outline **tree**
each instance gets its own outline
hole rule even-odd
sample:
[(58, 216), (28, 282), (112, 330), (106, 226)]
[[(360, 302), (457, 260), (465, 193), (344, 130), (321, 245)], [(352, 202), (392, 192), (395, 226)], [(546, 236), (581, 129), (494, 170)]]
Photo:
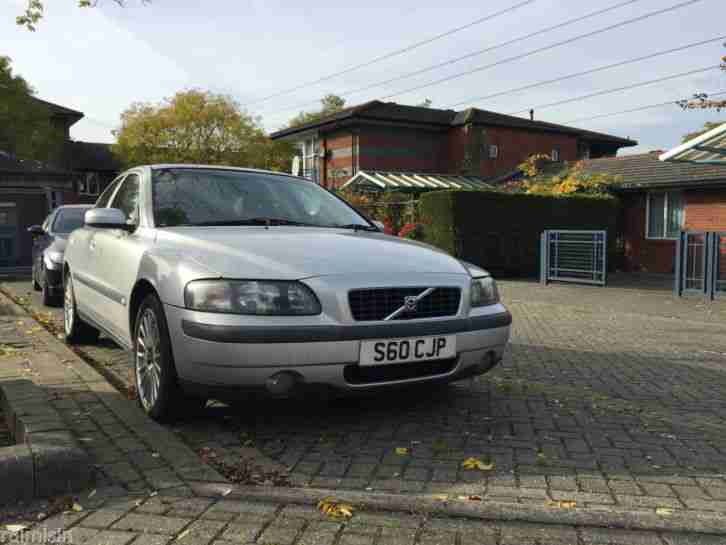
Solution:
[(342, 110), (345, 105), (345, 99), (333, 94), (329, 94), (321, 99), (321, 109), (314, 112), (301, 112), (288, 123), (290, 127), (298, 126), (313, 122), (333, 114)]
[(418, 104), (417, 105), (418, 107), (429, 108), (430, 108), (432, 104), (432, 100), (427, 98), (425, 100)]
[[(26, 8), (22, 14), (16, 17), (16, 23), (21, 26), (32, 32), (36, 31), (36, 26), (44, 15), (44, 5), (42, 0), (27, 0)], [(99, 4), (99, 0), (78, 0), (78, 6), (82, 8), (95, 7)], [(122, 7), (125, 5), (125, 0), (110, 0)], [(140, 0), (144, 4), (148, 3), (152, 0)]]
[(50, 120), (51, 116), (47, 105), (33, 98), (34, 90), (25, 79), (18, 75), (14, 75), (11, 66), (11, 58), (0, 56), (0, 151), (7, 152), (21, 159), (32, 159), (45, 161), (57, 155), (62, 138), (58, 138)]
[[(676, 103), (685, 110), (700, 109), (714, 109), (719, 113), (722, 109), (726, 109), (726, 100), (716, 100), (710, 99), (708, 93), (698, 93), (693, 95), (692, 99), (681, 100)], [(722, 71), (726, 72), (726, 55), (721, 58), (722, 62), (720, 66)], [(726, 48), (726, 43), (723, 44)]]
[(187, 90), (157, 104), (135, 103), (121, 115), (121, 128), (113, 134), (118, 138), (112, 149), (127, 165), (167, 162), (219, 164), (251, 167), (282, 171), (289, 171), (294, 151), (290, 144), (271, 141), (264, 132), (256, 119), (241, 109), (233, 99), (227, 96), (199, 90)]
[(723, 124), (725, 122), (706, 122), (703, 128), (694, 132), (688, 133), (682, 137), (682, 144), (705, 133)]

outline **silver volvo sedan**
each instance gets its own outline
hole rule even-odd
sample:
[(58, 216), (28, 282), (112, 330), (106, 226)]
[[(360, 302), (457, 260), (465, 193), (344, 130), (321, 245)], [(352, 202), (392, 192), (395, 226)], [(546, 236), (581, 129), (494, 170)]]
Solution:
[(495, 282), (487, 272), (427, 245), (390, 236), (339, 198), (307, 180), (278, 173), (216, 166), (156, 165), (133, 168), (114, 180), (85, 215), (85, 225), (69, 236), (64, 263), (64, 298), (65, 336), (69, 343), (96, 342), (100, 330), (133, 353), (139, 405), (154, 419), (167, 420), (201, 406), (210, 398), (232, 400), (257, 390), (273, 396), (311, 395), (316, 392), (364, 392), (398, 386), (452, 381), (484, 373), (501, 361), (510, 333), (511, 315), (500, 302)]

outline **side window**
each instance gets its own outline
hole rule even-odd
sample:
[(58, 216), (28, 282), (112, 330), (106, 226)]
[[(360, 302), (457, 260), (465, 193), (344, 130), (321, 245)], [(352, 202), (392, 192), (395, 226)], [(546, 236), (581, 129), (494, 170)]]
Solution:
[(118, 192), (114, 198), (111, 207), (122, 210), (130, 223), (138, 224), (139, 220), (139, 193), (140, 179), (137, 174), (131, 174), (125, 178)]
[(108, 207), (109, 202), (115, 190), (118, 186), (122, 179), (123, 178), (118, 178), (110, 183), (108, 186), (96, 201), (95, 208), (103, 208)]

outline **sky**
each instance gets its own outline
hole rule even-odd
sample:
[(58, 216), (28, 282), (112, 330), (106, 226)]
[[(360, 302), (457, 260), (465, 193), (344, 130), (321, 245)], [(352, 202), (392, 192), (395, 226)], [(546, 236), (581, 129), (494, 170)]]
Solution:
[[(726, 92), (726, 72), (714, 69), (632, 89), (548, 107), (552, 103), (716, 65), (726, 52), (726, 1), (698, 0), (688, 6), (515, 60), (509, 59), (577, 36), (680, 3), (686, 0), (639, 0), (601, 15), (526, 39), (520, 37), (609, 6), (620, 4), (625, 0), (533, 0), (510, 11), (401, 54), (310, 86), (305, 84), (393, 52), (519, 4), (526, 0), (437, 0), (368, 0), (361, 2), (258, 0), (155, 0), (148, 4), (129, 0), (123, 9), (110, 0), (100, 0), (96, 9), (79, 9), (76, 0), (46, 0), (46, 15), (34, 34), (14, 24), (25, 3), (20, 0), (0, 0), (0, 54), (12, 58), (14, 70), (31, 83), (40, 98), (84, 112), (86, 117), (73, 127), (70, 135), (76, 140), (111, 142), (122, 112), (135, 102), (158, 102), (182, 89), (205, 89), (232, 96), (269, 130), (280, 128), (301, 109), (311, 110), (325, 93), (342, 94), (486, 48), (487, 52), (434, 70), (345, 96), (348, 106), (378, 98), (413, 105), (429, 99), (433, 107), (461, 109), (472, 107), (525, 116), (534, 107), (536, 119), (570, 125), (638, 140), (640, 145), (620, 153), (667, 149), (679, 143), (682, 135), (699, 128), (707, 121), (726, 121), (726, 112), (684, 111), (673, 105), (596, 119), (586, 118), (692, 96), (696, 92)], [(718, 41), (659, 57), (521, 91), (511, 90), (563, 76), (718, 37)], [(496, 66), (412, 91), (434, 81), (498, 62)], [(298, 87), (266, 101), (268, 96)]]

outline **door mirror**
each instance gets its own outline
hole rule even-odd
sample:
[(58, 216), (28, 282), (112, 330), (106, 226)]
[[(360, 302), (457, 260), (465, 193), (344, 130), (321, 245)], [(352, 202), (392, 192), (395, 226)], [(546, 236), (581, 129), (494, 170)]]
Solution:
[(385, 228), (385, 226), (383, 222), (375, 220), (372, 220), (372, 223), (382, 232), (384, 232)]
[(33, 237), (37, 237), (41, 236), (45, 234), (45, 232), (41, 226), (39, 225), (31, 225), (27, 230), (31, 235)]
[(84, 222), (86, 226), (97, 228), (116, 229), (120, 229), (126, 231), (131, 231), (135, 229), (134, 225), (128, 224), (125, 215), (120, 209), (112, 208), (94, 208), (85, 212), (84, 218)]

